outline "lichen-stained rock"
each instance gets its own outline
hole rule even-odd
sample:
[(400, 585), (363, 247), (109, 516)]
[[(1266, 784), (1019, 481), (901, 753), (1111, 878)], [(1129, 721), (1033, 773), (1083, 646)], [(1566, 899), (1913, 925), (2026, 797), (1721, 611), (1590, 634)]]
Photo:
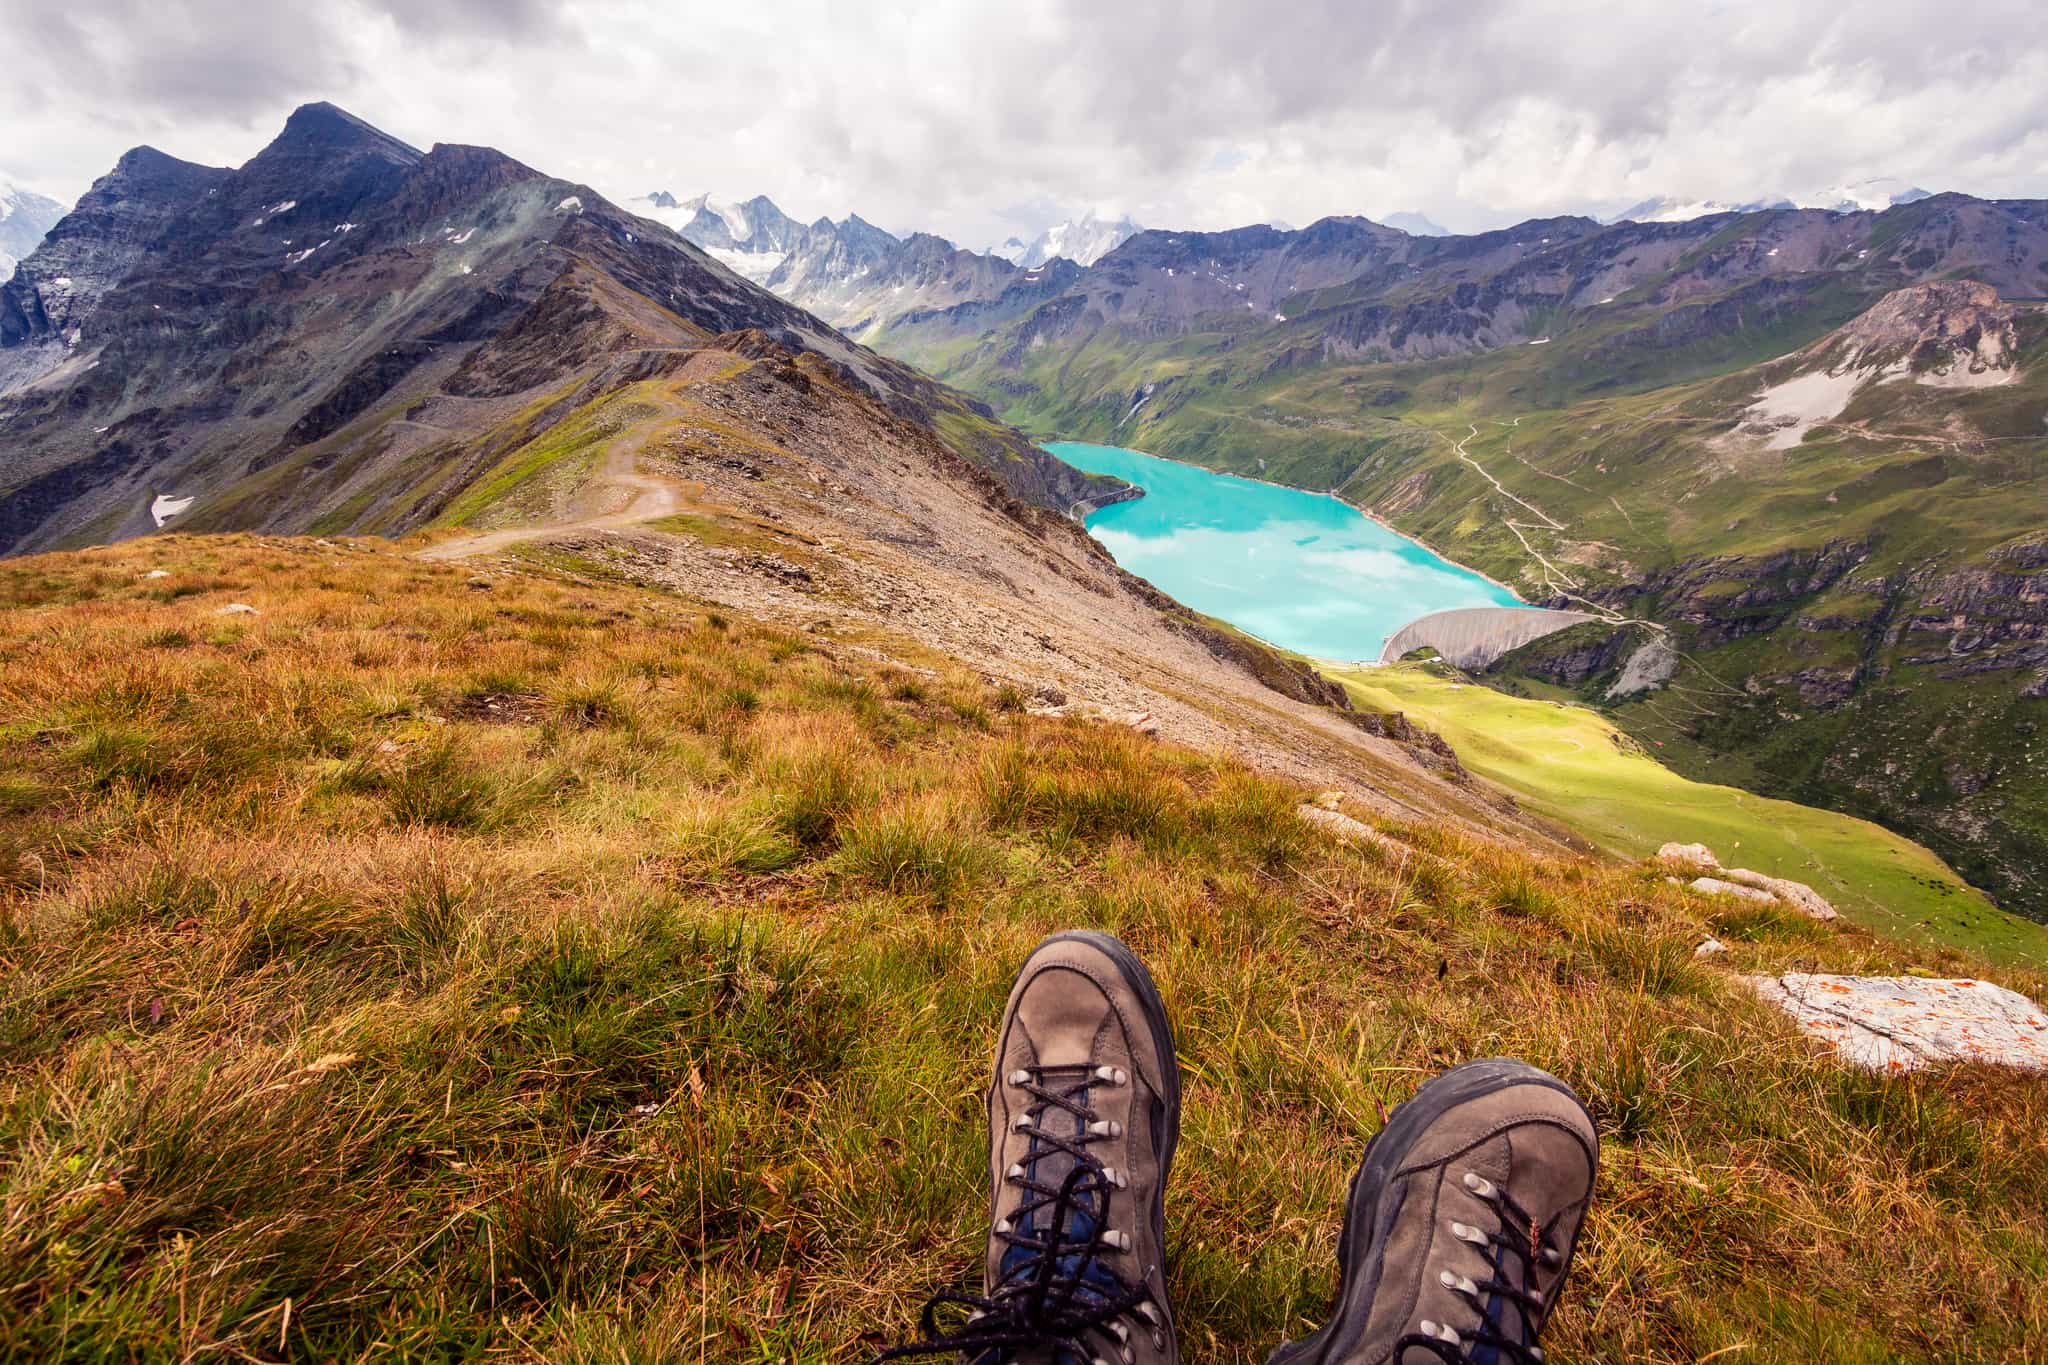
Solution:
[(1790, 1013), (1805, 1032), (1829, 1043), (1844, 1060), (1873, 1069), (1899, 1071), (1952, 1062), (1969, 1062), (2048, 1072), (2048, 1012), (2018, 993), (1974, 979), (1927, 979), (1915, 977), (1865, 977), (1792, 973), (1748, 979), (1762, 999)]

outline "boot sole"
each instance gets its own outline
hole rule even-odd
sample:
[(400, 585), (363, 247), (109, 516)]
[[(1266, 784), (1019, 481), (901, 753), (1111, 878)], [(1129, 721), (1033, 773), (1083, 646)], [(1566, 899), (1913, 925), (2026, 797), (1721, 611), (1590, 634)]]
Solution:
[(1360, 1166), (1351, 1181), (1338, 1253), (1341, 1272), (1337, 1306), (1328, 1322), (1310, 1337), (1280, 1345), (1268, 1356), (1268, 1365), (1311, 1365), (1341, 1359), (1363, 1336), (1382, 1273), (1387, 1229), (1380, 1227), (1379, 1194), (1429, 1127), (1451, 1110), (1504, 1088), (1534, 1084), (1558, 1091), (1584, 1106), (1569, 1086), (1548, 1073), (1515, 1059), (1493, 1058), (1465, 1063), (1435, 1076), (1389, 1113), (1385, 1126), (1368, 1141)]

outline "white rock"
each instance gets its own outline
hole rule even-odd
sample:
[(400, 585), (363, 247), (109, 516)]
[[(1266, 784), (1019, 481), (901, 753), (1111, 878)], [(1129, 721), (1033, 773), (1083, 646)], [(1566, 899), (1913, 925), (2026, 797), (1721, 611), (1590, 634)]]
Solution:
[(1768, 893), (1777, 900), (1792, 905), (1815, 920), (1830, 921), (1839, 918), (1839, 913), (1833, 905), (1806, 884), (1770, 876), (1747, 869), (1734, 869), (1723, 871), (1722, 877), (1727, 881)]
[(2008, 1066), (2033, 1071), (2048, 1071), (2048, 1013), (2020, 994), (1979, 980), (1905, 977), (1863, 977), (1791, 973), (1780, 976), (1748, 978), (1760, 997), (1790, 1013), (1805, 1033), (1828, 1042), (1840, 1056), (1853, 1063), (1879, 1070), (1905, 1070), (1956, 1061)]
[(1700, 944), (1696, 948), (1694, 954), (1695, 958), (1703, 958), (1725, 954), (1728, 950), (1727, 946), (1715, 937), (1709, 936)]
[(226, 615), (254, 615), (259, 614), (256, 608), (248, 604), (236, 602), (223, 606), (217, 614)]
[(1762, 903), (1776, 903), (1777, 898), (1767, 891), (1714, 878), (1702, 876), (1689, 883), (1689, 889), (1697, 894), (1730, 896)]
[(170, 577), (169, 572), (161, 569), (153, 569), (140, 576), (145, 580), (158, 580)]
[(1709, 847), (1703, 844), (1682, 844), (1671, 842), (1661, 846), (1656, 856), (1659, 862), (1683, 864), (1708, 871), (1719, 870), (1720, 863)]

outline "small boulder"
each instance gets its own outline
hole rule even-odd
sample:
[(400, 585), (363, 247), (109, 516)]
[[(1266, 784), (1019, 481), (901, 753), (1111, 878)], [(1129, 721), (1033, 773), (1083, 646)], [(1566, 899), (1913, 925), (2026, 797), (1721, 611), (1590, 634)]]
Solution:
[(1729, 896), (1761, 903), (1776, 903), (1777, 898), (1768, 891), (1711, 877), (1702, 876), (1689, 883), (1689, 889), (1696, 894)]
[(1815, 920), (1830, 921), (1839, 918), (1839, 913), (1833, 905), (1807, 885), (1786, 879), (1777, 878), (1746, 869), (1733, 869), (1723, 871), (1722, 876), (1726, 881), (1767, 893), (1773, 898), (1796, 908)]
[(259, 614), (256, 608), (248, 604), (236, 602), (223, 606), (217, 614), (226, 615), (255, 615)]
[(1696, 947), (1694, 954), (1695, 958), (1705, 958), (1725, 954), (1728, 950), (1727, 946), (1715, 937), (1709, 936)]
[(1687, 844), (1668, 842), (1660, 847), (1656, 856), (1657, 862), (1697, 869), (1710, 872), (1719, 870), (1721, 864), (1709, 847), (1701, 843)]
[(141, 575), (141, 578), (147, 581), (152, 580), (160, 580), (170, 577), (169, 572), (161, 569), (153, 569)]

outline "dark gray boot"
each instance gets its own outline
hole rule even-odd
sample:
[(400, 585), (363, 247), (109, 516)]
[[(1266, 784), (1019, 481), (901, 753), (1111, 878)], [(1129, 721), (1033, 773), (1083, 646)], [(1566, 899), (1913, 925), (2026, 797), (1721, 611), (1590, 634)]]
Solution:
[[(939, 1295), (925, 1311), (925, 1340), (882, 1353), (881, 1360), (957, 1352), (984, 1365), (1178, 1365), (1178, 1351), (1164, 1281), (1164, 1190), (1178, 1133), (1180, 1084), (1171, 1031), (1156, 989), (1142, 964), (1121, 942), (1105, 934), (1076, 931), (1048, 938), (1027, 959), (1014, 984), (999, 1035), (988, 1105), (992, 1197), (983, 1296)], [(934, 1311), (950, 1303), (968, 1311), (958, 1330), (942, 1331)]]
[(1341, 1283), (1335, 1315), (1311, 1337), (1275, 1349), (1268, 1365), (1413, 1365), (1417, 1362), (1539, 1362), (1537, 1340), (1564, 1280), (1594, 1185), (1599, 1144), (1591, 1115), (1564, 1082), (1518, 1061), (1495, 1059), (1465, 1064), (1431, 1080), (1395, 1111), (1370, 1144), (1351, 1188), (1339, 1251)]

